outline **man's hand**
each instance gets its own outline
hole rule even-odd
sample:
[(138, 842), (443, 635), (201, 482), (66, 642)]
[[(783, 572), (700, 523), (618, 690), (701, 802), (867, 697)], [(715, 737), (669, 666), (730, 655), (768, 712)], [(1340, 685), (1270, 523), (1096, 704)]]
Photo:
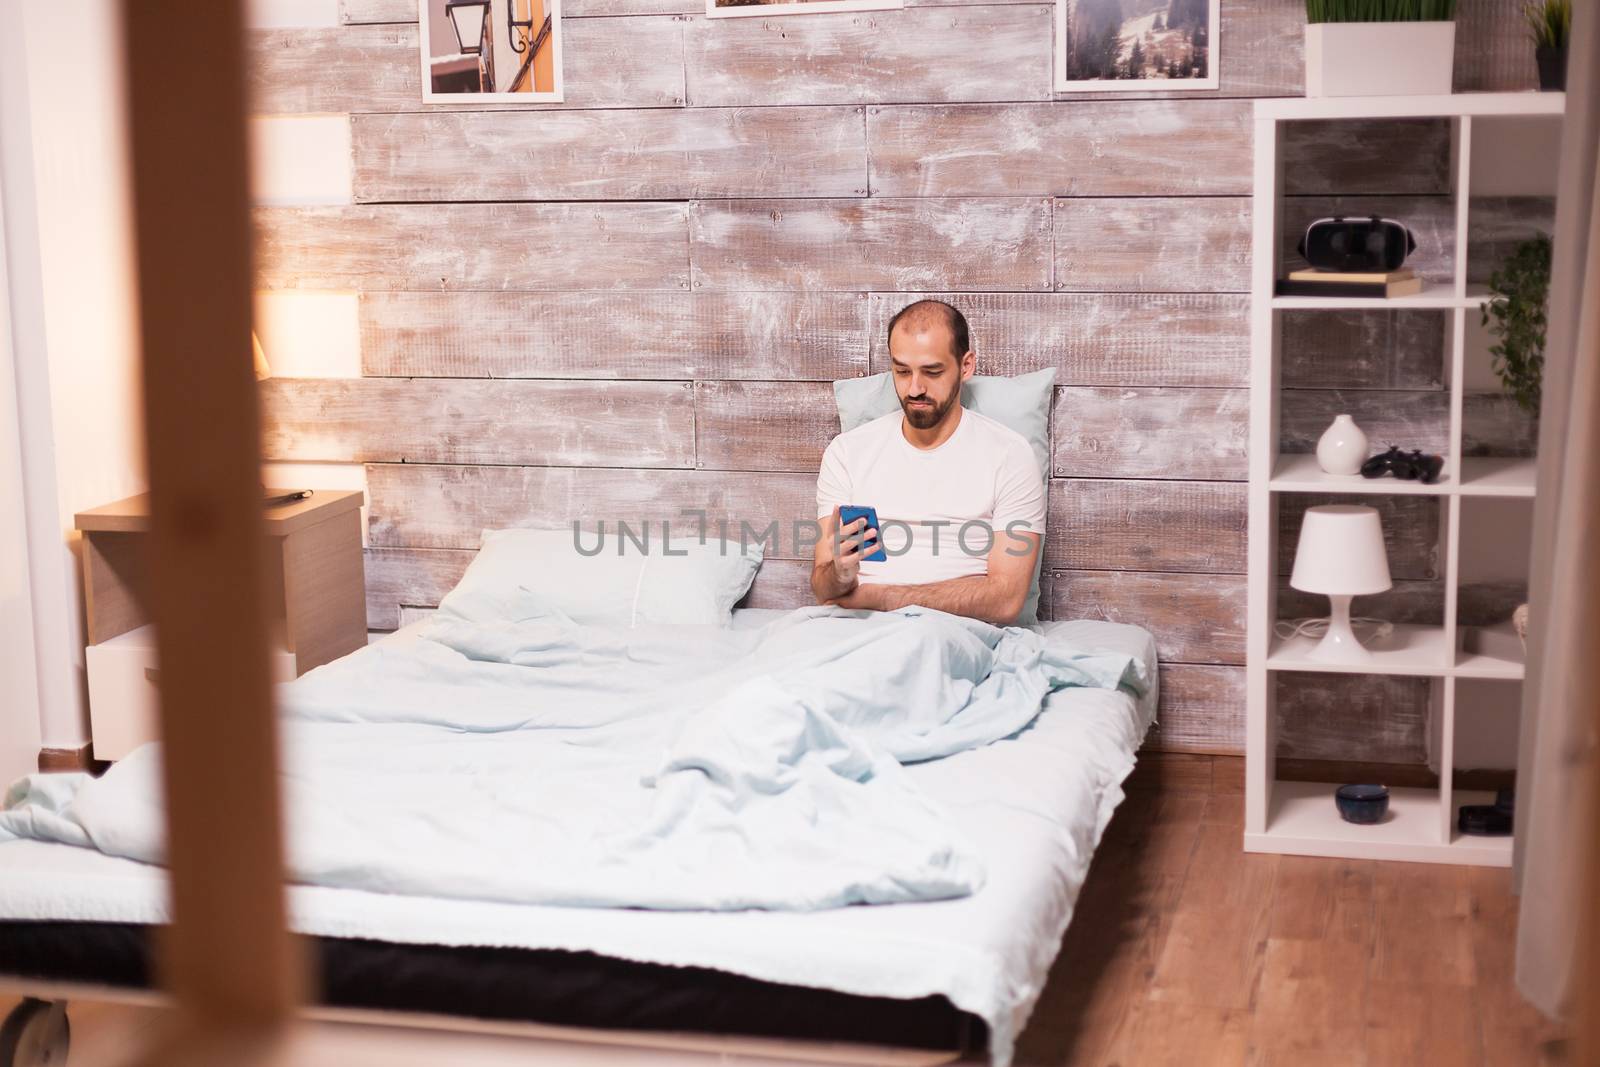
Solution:
[(858, 518), (840, 531), (838, 509), (823, 519), (823, 536), (816, 545), (812, 578), (812, 590), (820, 603), (834, 603), (858, 588), (861, 558), (876, 551), (878, 544), (878, 530), (868, 527), (866, 517)]
[(854, 588), (858, 583), (859, 570), (862, 557), (874, 553), (877, 548), (878, 530), (868, 527), (868, 518), (860, 517), (842, 529), (838, 538), (828, 538), (828, 547), (836, 580), (848, 588)]
[(1013, 625), (1030, 591), (1034, 564), (1041, 542), (1040, 534), (1008, 534), (1004, 545), (997, 542), (990, 552), (987, 574), (967, 576), (918, 585), (870, 584), (856, 586), (837, 597), (823, 599), (840, 607), (890, 611), (914, 604), (979, 619), (999, 625)]

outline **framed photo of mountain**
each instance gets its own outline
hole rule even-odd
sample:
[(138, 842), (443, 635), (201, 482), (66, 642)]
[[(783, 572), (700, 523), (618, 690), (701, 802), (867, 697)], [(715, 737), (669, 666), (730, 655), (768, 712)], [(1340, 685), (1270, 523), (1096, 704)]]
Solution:
[(1055, 70), (1054, 87), (1057, 92), (1212, 90), (1218, 89), (1219, 0), (1056, 0)]

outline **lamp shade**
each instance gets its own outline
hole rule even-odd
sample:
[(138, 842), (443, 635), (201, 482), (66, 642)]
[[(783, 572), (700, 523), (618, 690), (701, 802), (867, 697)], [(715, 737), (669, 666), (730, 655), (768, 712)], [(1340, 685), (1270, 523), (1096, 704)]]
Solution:
[(1352, 596), (1379, 593), (1392, 586), (1379, 514), (1375, 508), (1362, 505), (1327, 505), (1307, 508), (1301, 530), (1290, 585), (1297, 590), (1319, 594)]

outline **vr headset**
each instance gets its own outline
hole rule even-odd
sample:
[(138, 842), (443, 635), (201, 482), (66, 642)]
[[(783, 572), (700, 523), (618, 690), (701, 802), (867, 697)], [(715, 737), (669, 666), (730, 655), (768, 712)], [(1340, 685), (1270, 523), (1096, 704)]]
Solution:
[(1319, 219), (1310, 223), (1297, 247), (1298, 252), (1315, 270), (1377, 273), (1397, 270), (1416, 247), (1414, 236), (1405, 225), (1395, 220), (1373, 216), (1362, 218), (1339, 216)]

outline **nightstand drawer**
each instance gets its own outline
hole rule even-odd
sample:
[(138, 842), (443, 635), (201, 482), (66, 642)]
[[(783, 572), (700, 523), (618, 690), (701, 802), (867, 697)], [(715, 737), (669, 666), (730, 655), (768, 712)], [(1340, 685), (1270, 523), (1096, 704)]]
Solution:
[[(119, 760), (138, 746), (157, 737), (158, 674), (153, 628), (146, 625), (85, 649), (94, 757), (101, 760)], [(277, 682), (292, 681), (296, 676), (295, 654), (275, 649), (270, 658), (273, 679)]]

